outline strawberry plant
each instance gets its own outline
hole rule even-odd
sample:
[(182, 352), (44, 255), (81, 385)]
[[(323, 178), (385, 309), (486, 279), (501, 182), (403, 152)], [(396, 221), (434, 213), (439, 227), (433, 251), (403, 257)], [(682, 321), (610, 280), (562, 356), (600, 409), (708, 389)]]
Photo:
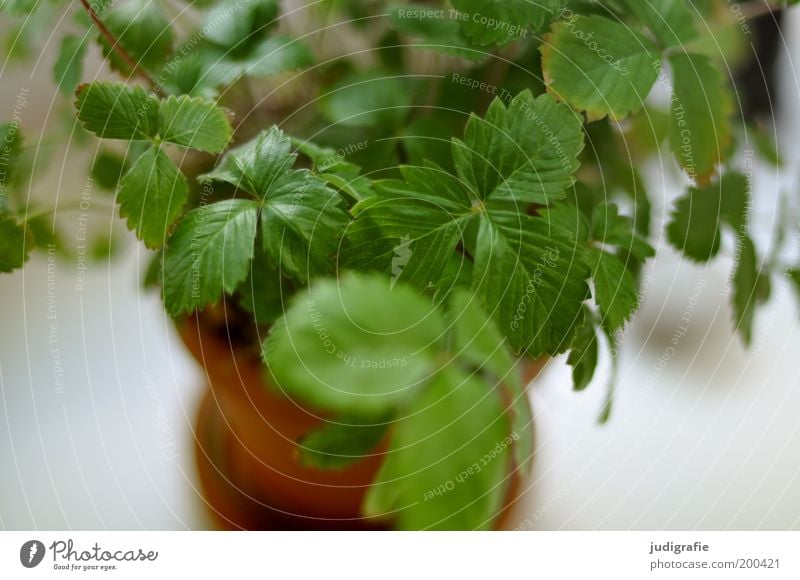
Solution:
[[(752, 208), (749, 151), (777, 164), (769, 131), (739, 114), (727, 56), (746, 43), (743, 21), (721, 0), (502, 0), (454, 0), (407, 4), (327, 0), (299, 8), (272, 0), (202, 0), (189, 5), (151, 0), (64, 3), (3, 0), (2, 11), (18, 22), (10, 57), (22, 58), (57, 18), (71, 20), (53, 67), (53, 79), (71, 110), (75, 139), (99, 151), (87, 171), (94, 187), (110, 189), (127, 226), (153, 254), (145, 283), (160, 290), (167, 313), (178, 319), (220, 304), (260, 349), (271, 388), (331, 418), (296, 442), (301, 461), (321, 469), (344, 469), (387, 442), (386, 457), (363, 502), (363, 514), (405, 528), (492, 528), (506, 500), (513, 473), (531, 468), (533, 419), (520, 369), (524, 361), (566, 354), (576, 391), (589, 387), (602, 351), (617, 352), (613, 345), (638, 307), (641, 270), (662, 238), (689, 260), (703, 262), (734, 254), (731, 298), (734, 328), (749, 343), (757, 307), (768, 299), (771, 280), (783, 275), (800, 287), (798, 269), (781, 252), (795, 207), (788, 205), (767, 256), (748, 230)], [(34, 206), (26, 196), (38, 177), (18, 119), (0, 126), (0, 272), (22, 268), (34, 249), (71, 251), (54, 217), (70, 220), (68, 208)], [(654, 158), (686, 187), (662, 226), (655, 218), (643, 165)], [(94, 44), (118, 80), (88, 80), (84, 60)], [(612, 406), (612, 384), (600, 420), (608, 420)]]

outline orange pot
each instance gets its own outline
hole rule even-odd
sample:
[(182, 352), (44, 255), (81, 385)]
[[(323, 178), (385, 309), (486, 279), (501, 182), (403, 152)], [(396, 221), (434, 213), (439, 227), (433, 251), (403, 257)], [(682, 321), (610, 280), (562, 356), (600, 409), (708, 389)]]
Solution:
[[(214, 331), (202, 315), (187, 318), (178, 329), (189, 350), (205, 369), (209, 386), (201, 404), (196, 425), (196, 458), (205, 501), (222, 529), (375, 529), (379, 526), (362, 518), (359, 511), (362, 501), (381, 464), (386, 442), (382, 442), (371, 456), (340, 470), (324, 470), (304, 465), (299, 458), (295, 441), (325, 421), (325, 415), (299, 406), (266, 385), (264, 367), (257, 352), (231, 345), (230, 341)], [(517, 498), (521, 487), (520, 477), (514, 472), (508, 494), (507, 507)], [(534, 376), (541, 368), (541, 363), (533, 362), (525, 371), (525, 376)]]

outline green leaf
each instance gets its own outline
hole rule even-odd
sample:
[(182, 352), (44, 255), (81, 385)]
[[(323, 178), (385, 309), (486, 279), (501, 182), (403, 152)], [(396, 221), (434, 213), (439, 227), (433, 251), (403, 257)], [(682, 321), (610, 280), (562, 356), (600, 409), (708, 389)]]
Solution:
[(721, 197), (720, 210), (721, 218), (730, 225), (738, 236), (747, 230), (748, 224), (749, 190), (748, 178), (744, 175), (736, 172), (727, 172), (720, 180), (718, 185), (708, 187), (718, 190)]
[(474, 369), (488, 371), (497, 382), (507, 381), (521, 388), (521, 379), (516, 368), (516, 362), (505, 345), (505, 339), (489, 316), (485, 313), (476, 296), (466, 290), (457, 290), (451, 294), (448, 300), (449, 312), (449, 320), (453, 330), (453, 346), (454, 354), (468, 363)]
[(378, 444), (384, 436), (387, 430), (388, 424), (384, 422), (380, 423), (339, 422), (329, 421), (323, 426), (303, 436), (298, 442), (301, 460), (305, 465), (325, 469), (342, 469), (366, 457)]
[(784, 155), (780, 149), (779, 140), (774, 127), (763, 127), (757, 124), (747, 124), (747, 136), (761, 159), (777, 167), (782, 167), (784, 164)]
[(274, 182), (295, 164), (296, 155), (291, 152), (292, 146), (291, 140), (274, 125), (269, 130), (263, 131), (254, 139), (228, 152), (211, 172), (200, 177), (204, 181), (215, 180), (227, 182), (242, 190), (263, 198), (267, 195)]
[[(577, 156), (583, 146), (581, 124), (565, 105), (559, 105), (546, 95), (534, 100), (529, 93), (521, 93), (508, 108), (496, 100), (483, 120), (473, 118), (466, 130), (465, 141), (452, 147), (460, 180), (432, 164), (422, 167), (400, 167), (402, 179), (375, 182), (376, 195), (357, 204), (352, 211), (356, 219), (348, 231), (342, 262), (353, 268), (390, 273), (393, 280), (410, 282), (419, 290), (433, 288), (439, 293), (448, 291), (447, 284), (457, 279), (451, 275), (442, 280), (442, 271), (461, 271), (465, 258), (454, 252), (461, 241), (467, 255), (474, 258), (473, 283), (484, 306), (489, 307), (516, 352), (530, 349), (531, 355), (565, 350), (570, 343), (575, 317), (588, 293), (589, 269), (573, 239), (574, 232), (524, 214), (516, 202), (544, 202), (563, 195), (563, 188), (571, 183)], [(509, 189), (505, 177), (512, 176), (519, 185)]]
[(431, 116), (427, 117), (420, 117), (411, 122), (403, 131), (403, 146), (405, 150), (410, 164), (415, 165), (424, 165), (427, 160), (449, 171), (454, 171), (451, 150), (451, 137), (455, 130), (454, 124), (440, 120), (436, 117)]
[(691, 259), (704, 263), (719, 252), (721, 235), (720, 224), (727, 223), (734, 231), (735, 235), (739, 237), (746, 233), (747, 227), (749, 200), (749, 184), (746, 176), (736, 172), (728, 172), (718, 182), (702, 188), (690, 188), (687, 194), (677, 201), (667, 232), (670, 243)]
[(409, 90), (402, 78), (378, 72), (355, 73), (346, 77), (333, 86), (321, 99), (320, 106), (322, 112), (330, 123), (347, 127), (398, 127), (409, 113), (410, 97)]
[(26, 235), (24, 226), (17, 223), (15, 219), (11, 216), (0, 213), (0, 272), (7, 273), (22, 267), (28, 259), (28, 253), (32, 241), (30, 237)]
[(360, 175), (362, 169), (357, 165), (344, 161), (344, 154), (331, 148), (317, 146), (309, 141), (293, 139), (293, 144), (299, 152), (307, 157), (312, 161), (313, 169), (324, 182), (340, 191), (352, 202), (360, 201), (373, 196), (372, 182), (364, 176)]
[(164, 254), (163, 249), (156, 251), (150, 255), (142, 276), (142, 288), (146, 290), (162, 285), (162, 278)]
[(65, 242), (54, 222), (54, 216), (44, 214), (31, 217), (26, 220), (25, 225), (28, 236), (32, 241), (31, 246), (39, 248), (52, 248), (58, 255), (74, 259), (72, 251)]
[[(364, 256), (380, 270), (390, 272), (394, 282), (403, 281), (423, 290), (439, 277), (452, 255), (468, 223), (475, 215), (471, 208), (470, 194), (458, 179), (436, 167), (401, 167), (400, 171), (406, 181), (390, 180), (375, 182), (376, 195), (356, 205), (352, 210), (362, 228), (354, 232), (361, 236), (366, 247), (352, 239), (343, 259), (350, 264), (351, 254), (363, 260)], [(380, 238), (389, 240), (388, 252), (377, 256), (368, 250), (370, 245)]]
[(238, 76), (246, 75), (252, 77), (260, 78), (300, 69), (310, 66), (313, 62), (313, 56), (308, 46), (297, 39), (281, 36), (276, 36), (264, 40), (253, 49), (246, 60), (226, 60), (222, 66), (231, 66)]
[(454, 252), (451, 257), (434, 288), (434, 303), (439, 304), (445, 302), (448, 296), (455, 290), (468, 290), (471, 288), (474, 275), (473, 263), (460, 252)]
[(750, 345), (752, 338), (752, 332), (755, 310), (759, 300), (759, 288), (762, 275), (759, 266), (754, 244), (748, 236), (744, 236), (739, 240), (737, 265), (732, 281), (733, 285), (732, 302), (735, 327), (739, 332), (745, 344)]
[(589, 385), (594, 375), (598, 360), (598, 347), (597, 336), (590, 311), (584, 308), (584, 321), (578, 328), (566, 363), (573, 367), (572, 374), (574, 391), (582, 391)]
[(307, 170), (289, 170), (297, 156), (291, 152), (292, 142), (276, 126), (249, 142), (227, 153), (215, 169), (200, 179), (207, 180), (222, 180), (264, 199), (260, 214), (261, 228), (264, 250), (280, 268), (282, 272), (304, 282), (311, 277), (331, 271), (335, 263), (334, 258), (341, 235), (348, 221), (348, 216), (340, 206), (340, 200), (336, 192), (326, 186), (325, 182)]
[(276, 24), (279, 10), (278, 3), (274, 0), (251, 0), (242, 4), (240, 0), (224, 0), (216, 3), (212, 9), (207, 12), (204, 29), (208, 40), (224, 48), (234, 56), (247, 55), (270, 28)]
[(475, 247), (469, 249), (474, 256), (474, 286), (485, 307), (491, 310), (500, 329), (506, 335), (513, 350), (518, 353), (526, 351), (532, 357), (563, 352), (569, 347), (576, 322), (578, 322), (582, 303), (588, 296), (587, 279), (590, 273), (581, 248), (552, 230), (546, 221), (509, 211), (495, 209), (481, 216), (480, 225)]
[(787, 268), (786, 275), (789, 279), (793, 286), (799, 298), (800, 298), (800, 268)]
[(557, 16), (559, 11), (566, 4), (566, 0), (482, 0), (452, 0), (453, 6), (462, 13), (460, 20), (465, 34), (477, 43), (484, 45), (494, 44), (501, 45), (511, 41), (526, 38), (530, 29), (537, 30)]
[(412, 401), (403, 418), (395, 423), (387, 458), (367, 494), (363, 510), (368, 517), (391, 518), (395, 528), (403, 530), (457, 530), (490, 529), (501, 512), (506, 491), (511, 448), (518, 434), (510, 433), (509, 424), (497, 391), (488, 389), (477, 377), (467, 375), (450, 366), (439, 372), (419, 397)]
[(232, 135), (232, 129), (227, 116), (224, 111), (211, 102), (200, 98), (170, 96), (165, 100), (161, 101), (159, 108), (161, 135), (163, 140), (190, 148), (211, 153), (219, 153), (224, 149)]
[(345, 198), (354, 203), (368, 198), (374, 195), (372, 187), (372, 183), (367, 177), (359, 175), (360, 171), (359, 167), (353, 164), (346, 164), (337, 166), (321, 173), (320, 178), (324, 180), (328, 185), (336, 189), (344, 194)]
[(168, 62), (158, 76), (160, 84), (167, 94), (187, 95), (209, 99), (216, 99), (219, 93), (218, 87), (225, 85), (231, 80), (231, 74), (229, 70), (227, 61), (221, 61), (218, 52), (207, 50), (203, 45), (195, 47), (188, 42), (176, 50), (182, 58), (174, 58)]
[(719, 190), (712, 186), (704, 189), (690, 188), (688, 193), (677, 201), (671, 216), (671, 220), (667, 227), (667, 235), (670, 243), (677, 249), (681, 250), (686, 257), (698, 262), (705, 262), (716, 255), (720, 249), (721, 234), (719, 226), (721, 207)]
[(715, 171), (716, 164), (721, 162), (732, 138), (731, 126), (728, 117), (731, 107), (731, 99), (728, 92), (724, 87), (721, 73), (707, 56), (694, 54), (675, 53), (669, 60), (673, 75), (672, 118), (670, 128), (670, 145), (675, 157), (688, 176), (703, 186)]
[(505, 392), (511, 408), (511, 430), (519, 436), (514, 445), (514, 456), (517, 467), (528, 470), (532, 465), (534, 433), (531, 406), (515, 359), (508, 350), (505, 339), (495, 324), (479, 304), (476, 296), (466, 290), (457, 290), (449, 296), (449, 317), (453, 330), (453, 350), (458, 358), (466, 361), (477, 370), (485, 369), (498, 381)]
[(463, 142), (454, 139), (453, 156), (458, 174), (464, 182), (472, 186), (481, 198), (510, 201), (522, 204), (533, 203), (546, 204), (564, 196), (565, 189), (573, 184), (573, 175), (579, 165), (577, 157), (583, 148), (583, 133), (581, 120), (567, 106), (558, 103), (549, 95), (542, 95), (534, 99), (529, 91), (524, 91), (515, 97), (507, 108), (500, 99), (495, 99), (483, 119), (471, 115), (466, 127)]
[(139, 86), (129, 87), (121, 83), (95, 82), (88, 84), (81, 84), (76, 91), (77, 97), (76, 106), (78, 110), (78, 117), (83, 124), (84, 128), (102, 138), (133, 140), (143, 140), (155, 138), (159, 132), (159, 101)]
[(626, 216), (619, 215), (617, 204), (601, 204), (593, 213), (592, 228), (592, 237), (594, 241), (607, 245), (614, 246), (628, 253), (642, 262), (647, 258), (655, 256), (655, 249), (642, 237), (636, 232), (633, 220)]
[(585, 217), (579, 208), (571, 203), (565, 202), (558, 203), (541, 211), (540, 217), (548, 226), (553, 231), (559, 232), (560, 235), (584, 244), (589, 242), (590, 227)]
[(23, 149), (23, 136), (19, 125), (14, 123), (7, 122), (5, 123), (0, 123), (0, 211), (8, 207), (8, 189), (14, 183), (14, 179), (17, 174), (21, 161)]
[(439, 341), (444, 329), (440, 317), (427, 300), (408, 287), (399, 285), (390, 290), (388, 281), (381, 277), (347, 274), (338, 280), (328, 280), (312, 284), (309, 290), (295, 295), (283, 319), (275, 326), (264, 344), (264, 357), (280, 389), (289, 395), (320, 409), (350, 416), (373, 417), (383, 416), (414, 396), (433, 371)]
[[(113, 4), (111, 10), (102, 17), (103, 22), (120, 45), (130, 56), (137, 65), (147, 70), (159, 70), (172, 54), (174, 35), (169, 21), (162, 13), (158, 3), (154, 0), (130, 0)], [(106, 54), (118, 70), (130, 75), (129, 65), (121, 60), (102, 35), (100, 39)]]
[(203, 206), (188, 213), (178, 224), (166, 248), (163, 277), (163, 288), (166, 311), (172, 315), (192, 311), (219, 300), (223, 293), (232, 293), (248, 275), (254, 250), (258, 209), (257, 203), (250, 200), (231, 199)]
[(184, 67), (183, 71), (179, 70), (175, 72), (188, 77), (180, 80), (182, 85), (196, 85), (200, 91), (215, 87), (232, 84), (244, 76), (259, 78), (270, 76), (307, 67), (313, 63), (313, 56), (308, 46), (298, 39), (282, 36), (274, 36), (261, 41), (245, 53), (232, 53), (229, 49), (217, 47), (216, 45), (204, 45), (199, 48), (200, 55), (198, 58), (202, 63), (197, 71), (197, 65)]
[(602, 316), (601, 322), (610, 334), (623, 327), (626, 322), (637, 308), (638, 300), (635, 281), (626, 266), (617, 256), (598, 249), (592, 249), (593, 273), (593, 278), (595, 290), (595, 301), (599, 307)]
[(608, 116), (618, 121), (641, 108), (658, 76), (660, 69), (660, 58), (657, 50), (651, 41), (629, 27), (600, 16), (584, 16), (574, 15), (567, 20), (555, 23), (541, 46), (543, 71), (548, 90), (558, 98), (565, 101), (578, 110), (585, 111), (589, 122)]
[(111, 234), (98, 236), (92, 243), (88, 253), (91, 259), (98, 262), (109, 262), (118, 255), (120, 249), (118, 237)]
[(315, 276), (330, 273), (333, 269), (340, 238), (349, 220), (347, 213), (340, 206), (340, 199), (336, 192), (326, 186), (324, 182), (306, 170), (293, 170), (278, 177), (271, 185), (261, 208), (260, 219), (264, 249), (280, 267), (282, 271), (304, 282)]
[(488, 57), (488, 51), (479, 47), (473, 48), (472, 42), (463, 34), (461, 24), (455, 19), (438, 17), (428, 18), (423, 16), (429, 14), (430, 8), (423, 5), (410, 4), (391, 8), (390, 15), (394, 27), (400, 32), (413, 37), (419, 38), (423, 41), (411, 46), (415, 48), (422, 48), (475, 61), (481, 60)]
[(53, 77), (60, 91), (65, 94), (71, 94), (80, 81), (83, 73), (83, 60), (86, 52), (87, 44), (84, 39), (74, 35), (65, 35), (62, 39), (58, 55), (53, 70)]
[(311, 161), (313, 170), (320, 173), (325, 171), (347, 163), (344, 159), (344, 153), (338, 154), (336, 150), (330, 147), (321, 146), (311, 141), (297, 138), (292, 138), (292, 143), (299, 153), (306, 157)]
[(178, 168), (159, 146), (152, 145), (135, 162), (128, 173), (121, 179), (117, 199), (120, 204), (121, 217), (127, 218), (128, 227), (136, 231), (138, 237), (144, 241), (147, 247), (157, 249), (165, 243), (170, 227), (178, 217), (188, 198), (188, 185), (185, 177)]
[(95, 183), (102, 188), (112, 192), (116, 190), (122, 177), (126, 172), (128, 168), (127, 159), (115, 152), (105, 149), (101, 149), (93, 160), (90, 174)]
[(695, 25), (695, 17), (692, 4), (686, 0), (624, 0), (625, 7), (652, 31), (658, 43), (664, 48), (681, 47), (698, 37)]
[(263, 250), (261, 242), (257, 240), (255, 246), (255, 252), (247, 279), (237, 288), (240, 306), (252, 314), (257, 324), (271, 324), (282, 315), (284, 297), (290, 293), (289, 289), (284, 287), (282, 277)]

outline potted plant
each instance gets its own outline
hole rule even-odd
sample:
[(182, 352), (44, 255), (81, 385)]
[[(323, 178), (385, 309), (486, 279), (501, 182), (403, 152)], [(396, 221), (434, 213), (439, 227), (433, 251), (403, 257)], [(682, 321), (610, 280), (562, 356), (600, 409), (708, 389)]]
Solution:
[[(663, 173), (682, 171), (687, 193), (675, 201), (665, 227), (667, 241), (693, 261), (708, 262), (724, 247), (735, 256), (731, 294), (735, 328), (749, 342), (756, 306), (766, 300), (775, 275), (800, 284), (797, 270), (782, 261), (781, 251), (793, 213), (787, 209), (768, 258), (749, 236), (749, 152), (778, 163), (770, 132), (738, 120), (722, 54), (741, 45), (746, 21), (721, 1), (489, 2), (454, 0), (402, 6), (338, 1), (291, 9), (272, 0), (204, 2), (167, 15), (161, 5), (147, 0), (94, 4), (83, 0), (71, 34), (64, 37), (53, 72), (60, 89), (74, 93), (76, 121), (102, 148), (90, 171), (96, 183), (114, 190), (121, 218), (154, 255), (144, 283), (159, 289), (185, 343), (204, 368), (210, 384), (197, 420), (197, 464), (208, 502), (224, 527), (321, 528), (486, 529), (499, 527), (534, 460), (533, 416), (524, 387), (547, 359), (566, 353), (576, 391), (590, 385), (603, 344), (613, 359), (618, 338), (637, 307), (640, 272), (663, 234), (651, 225), (651, 202), (639, 167), (650, 157), (663, 155)], [(3, 127), (0, 271), (22, 268), (33, 246), (54, 247), (58, 231), (47, 210), (33, 210), (18, 192), (29, 180), (19, 124), (13, 120)], [(81, 58), (94, 39), (121, 80), (82, 82)], [(23, 15), (33, 7), (15, 1), (3, 9)], [(608, 420), (612, 406), (613, 383), (599, 420)]]

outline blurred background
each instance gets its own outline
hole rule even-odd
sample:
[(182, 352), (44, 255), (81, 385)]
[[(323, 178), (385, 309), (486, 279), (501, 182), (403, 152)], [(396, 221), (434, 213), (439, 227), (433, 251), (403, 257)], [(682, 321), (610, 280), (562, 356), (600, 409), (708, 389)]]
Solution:
[[(192, 427), (204, 387), (202, 372), (187, 352), (163, 310), (158, 294), (141, 291), (141, 276), (148, 256), (117, 217), (112, 198), (96, 192), (82, 196), (85, 169), (95, 152), (64, 147), (75, 140), (71, 104), (57, 93), (50, 77), (57, 46), (38, 47), (34, 68), (3, 62), (0, 71), (0, 118), (21, 117), (30, 148), (36, 147), (38, 171), (47, 173), (30, 193), (31, 199), (75, 198), (91, 206), (89, 224), (76, 211), (59, 216), (71, 241), (90, 229), (97, 241), (86, 251), (104, 257), (86, 266), (57, 256), (36, 255), (23, 271), (0, 277), (0, 529), (204, 529), (212, 526), (197, 490)], [(727, 295), (731, 261), (720, 260), (707, 267), (686, 263), (663, 242), (645, 274), (641, 309), (619, 345), (620, 364), (613, 416), (607, 425), (597, 424), (610, 369), (604, 367), (586, 392), (574, 394), (564, 359), (553, 360), (532, 386), (538, 444), (533, 480), (510, 525), (522, 529), (800, 529), (800, 328), (797, 323), (800, 306), (785, 280), (774, 284), (772, 302), (757, 318), (752, 349), (746, 350), (733, 330)], [(753, 233), (768, 238), (779, 212), (778, 193), (797, 191), (800, 165), (800, 93), (794, 64), (800, 57), (800, 12), (786, 17), (783, 38), (789, 47), (776, 60), (780, 107), (774, 112), (784, 169), (755, 163)], [(663, 222), (680, 190), (656, 161), (648, 168), (656, 222)], [(87, 62), (84, 78), (103, 78), (106, 73), (96, 49)], [(37, 138), (46, 128), (52, 143)], [(793, 240), (795, 257), (800, 240)]]

